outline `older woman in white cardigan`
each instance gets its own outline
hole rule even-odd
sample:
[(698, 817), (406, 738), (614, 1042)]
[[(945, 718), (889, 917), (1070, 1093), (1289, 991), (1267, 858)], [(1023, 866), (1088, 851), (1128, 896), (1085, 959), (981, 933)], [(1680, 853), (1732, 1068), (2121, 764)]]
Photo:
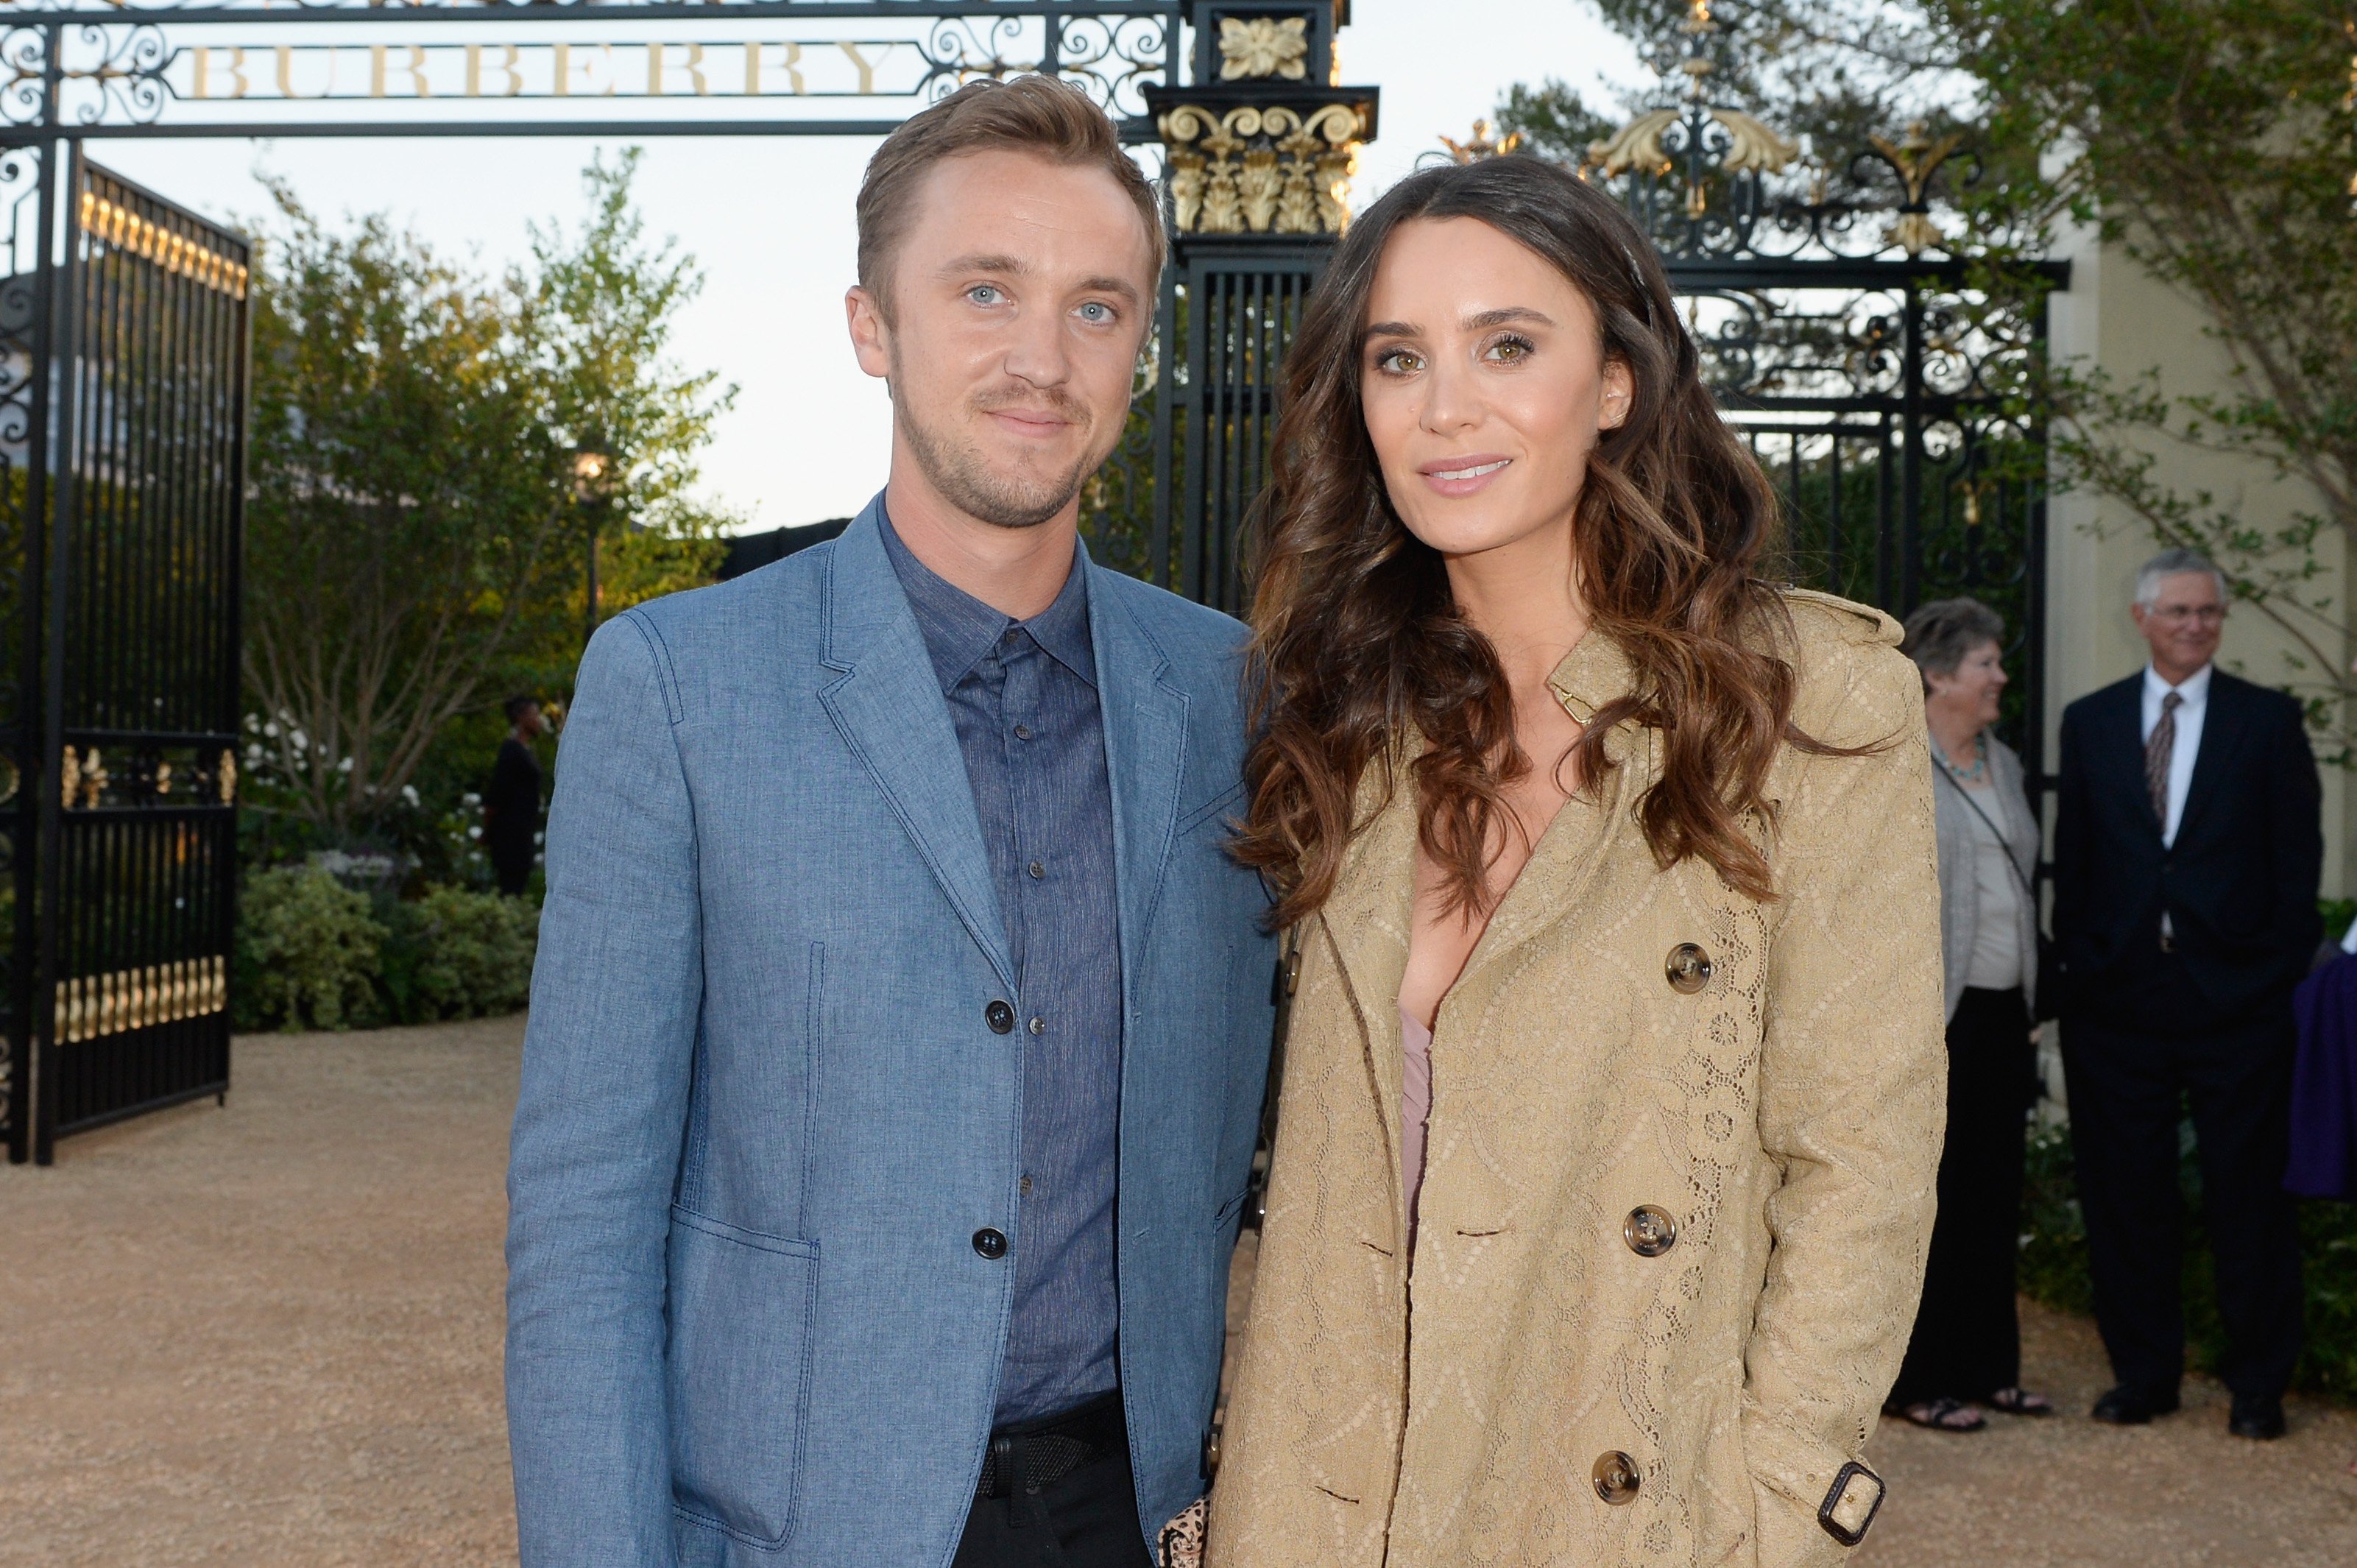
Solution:
[(1963, 1434), (1985, 1427), (1982, 1406), (2018, 1415), (2049, 1415), (2050, 1402), (2021, 1388), (2015, 1291), (2026, 1120), (2036, 1092), (2032, 1013), (2038, 954), (2038, 915), (2033, 888), (2041, 832), (2026, 795), (2018, 756), (1991, 732), (2007, 679), (2002, 665), (2003, 620), (1976, 599), (1954, 598), (1924, 604), (1907, 620), (1904, 648), (1922, 673), (1933, 767), (1950, 1075), (1946, 1140), (1938, 1176), (1938, 1209), (1919, 1316), (1890, 1403), (1890, 1412), (1932, 1430)]

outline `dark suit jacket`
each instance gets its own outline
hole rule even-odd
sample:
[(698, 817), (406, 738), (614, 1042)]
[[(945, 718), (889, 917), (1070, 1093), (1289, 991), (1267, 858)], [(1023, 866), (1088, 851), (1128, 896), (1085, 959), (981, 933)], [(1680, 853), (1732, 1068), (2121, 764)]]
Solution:
[(2144, 778), (2140, 671), (2070, 704), (2062, 719), (2055, 858), (2054, 934), (2068, 1011), (2135, 1012), (2158, 968), (2159, 927), (2164, 908), (2170, 916), (2174, 945), (2211, 1015), (2180, 1020), (2189, 1030), (2233, 1024), (2255, 1004), (2287, 993), (2303, 975), (2321, 934), (2317, 901), (2322, 854), (2319, 775), (2295, 701), (2213, 669), (2195, 764), (2175, 844), (2165, 849)]

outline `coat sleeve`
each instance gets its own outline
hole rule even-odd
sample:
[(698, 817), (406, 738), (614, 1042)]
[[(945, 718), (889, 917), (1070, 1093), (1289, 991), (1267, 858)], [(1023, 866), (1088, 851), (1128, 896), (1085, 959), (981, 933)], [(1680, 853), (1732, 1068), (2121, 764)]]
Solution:
[(628, 614), (602, 627), (586, 651), (562, 747), (546, 845), (548, 880), (511, 1151), (506, 1386), (522, 1565), (667, 1567), (674, 1562), (663, 1367), (666, 1240), (701, 1002), (701, 940), (694, 823), (671, 720), (671, 702), (652, 632)]
[(2320, 815), (2320, 784), (2316, 762), (2298, 705), (2287, 697), (2276, 704), (2276, 716), (2261, 781), (2276, 907), (2271, 922), (2274, 945), (2283, 956), (2282, 984), (2296, 984), (2306, 973), (2324, 933), (2318, 905), (2323, 849)]
[[(2066, 709), (2061, 725), (2057, 781), (2051, 930), (2065, 989), (2071, 984), (2070, 965), (2080, 953), (2080, 939), (2085, 924), (2084, 894), (2087, 874), (2088, 816), (2083, 746), (2072, 711)], [(2058, 1012), (2065, 998), (2059, 996), (2047, 999), (2048, 1010)]]
[(1758, 1132), (1783, 1175), (1764, 1210), (1773, 1243), (1747, 1351), (1742, 1430), (1754, 1493), (1760, 1568), (1835, 1562), (1843, 1551), (1817, 1517), (1845, 1463), (1860, 1460), (1910, 1337), (1919, 1298), (1945, 1113), (1943, 976), (1931, 771), (1918, 682), (1910, 664), (1888, 648), (1850, 649), (1831, 702), (1809, 704), (1829, 718), (1811, 732), (1830, 744), (1875, 746), (1864, 756), (1802, 757), (1778, 814), (1774, 841), (1779, 886), (1763, 1033)]

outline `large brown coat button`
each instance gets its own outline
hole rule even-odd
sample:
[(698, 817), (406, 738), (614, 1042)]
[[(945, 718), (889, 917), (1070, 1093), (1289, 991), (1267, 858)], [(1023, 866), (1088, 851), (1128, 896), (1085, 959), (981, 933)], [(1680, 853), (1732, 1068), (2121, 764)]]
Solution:
[(1665, 973), (1671, 986), (1680, 993), (1692, 994), (1701, 992), (1710, 981), (1713, 972), (1712, 961), (1703, 948), (1692, 942), (1683, 942), (1670, 950), (1665, 961)]
[(1640, 1475), (1635, 1462), (1631, 1456), (1622, 1451), (1608, 1451), (1596, 1460), (1592, 1473), (1594, 1487), (1600, 1499), (1611, 1506), (1622, 1506), (1636, 1500), (1640, 1488)]
[(1676, 1240), (1677, 1226), (1673, 1215), (1658, 1206), (1646, 1204), (1632, 1209), (1623, 1221), (1623, 1240), (1633, 1252), (1647, 1258), (1658, 1257), (1671, 1250)]

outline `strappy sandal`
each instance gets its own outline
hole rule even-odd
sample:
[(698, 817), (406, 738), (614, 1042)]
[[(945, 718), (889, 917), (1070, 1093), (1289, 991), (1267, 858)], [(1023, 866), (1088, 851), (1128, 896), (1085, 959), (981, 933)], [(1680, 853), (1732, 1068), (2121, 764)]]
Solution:
[(1943, 1397), (1900, 1407), (1895, 1412), (1910, 1423), (1924, 1429), (1945, 1434), (1959, 1434), (1979, 1432), (1986, 1426), (1986, 1416), (1970, 1405), (1953, 1398)]
[(2017, 1386), (2008, 1386), (1989, 1394), (1981, 1402), (1992, 1409), (2012, 1416), (2041, 1418), (2053, 1414), (2055, 1407), (2045, 1396)]

